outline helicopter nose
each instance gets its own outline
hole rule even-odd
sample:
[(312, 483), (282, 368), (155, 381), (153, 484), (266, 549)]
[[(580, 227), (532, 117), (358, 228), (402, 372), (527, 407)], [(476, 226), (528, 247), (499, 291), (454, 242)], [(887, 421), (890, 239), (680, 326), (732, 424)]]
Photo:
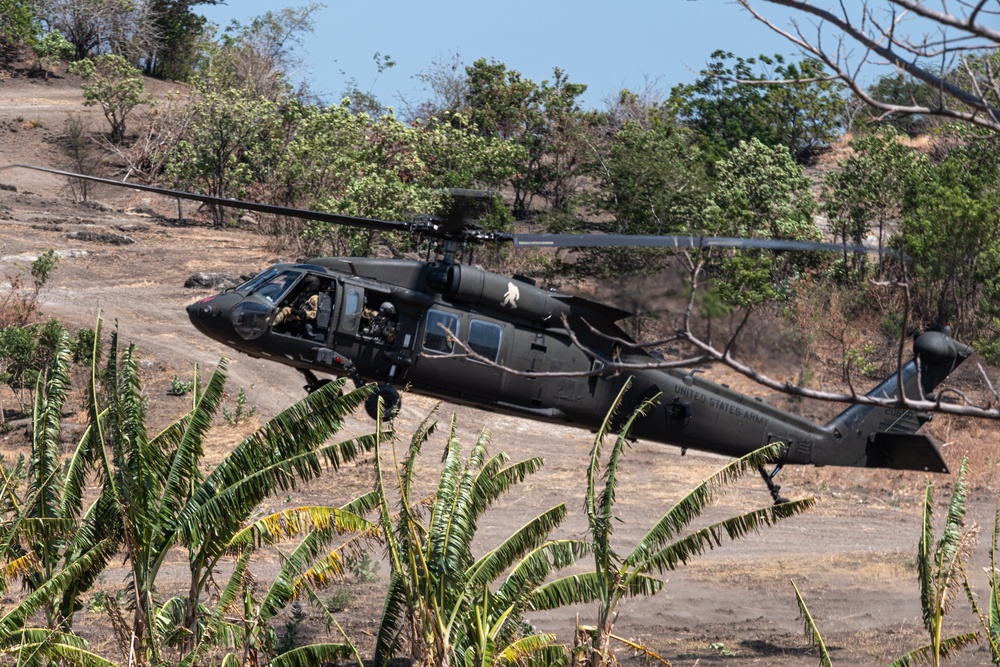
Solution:
[(204, 298), (188, 306), (187, 311), (190, 321), (201, 333), (211, 338), (224, 342), (232, 337), (231, 311), (234, 305), (242, 300), (241, 296), (231, 293), (225, 293)]

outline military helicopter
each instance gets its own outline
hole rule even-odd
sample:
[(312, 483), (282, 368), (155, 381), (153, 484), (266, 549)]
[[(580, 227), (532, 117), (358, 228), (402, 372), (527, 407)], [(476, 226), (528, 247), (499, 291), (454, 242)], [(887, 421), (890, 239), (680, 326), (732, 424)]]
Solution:
[[(465, 219), (477, 199), (470, 191), (457, 192), (449, 214), (403, 222), (368, 219), (213, 197), (24, 165), (12, 165), (226, 207), (329, 222), (358, 228), (419, 234), (442, 241), (445, 250), (440, 260), (382, 259), (359, 257), (319, 257), (300, 263), (275, 264), (238, 286), (197, 301), (186, 308), (191, 321), (199, 332), (243, 353), (300, 369), (311, 392), (327, 382), (316, 374), (342, 376), (377, 385), (365, 408), (374, 419), (381, 405), (387, 418), (400, 408), (400, 388), (457, 403), (531, 419), (596, 429), (627, 381), (623, 413), (652, 397), (659, 397), (656, 406), (633, 425), (633, 437), (736, 457), (772, 443), (784, 444), (775, 472), (760, 471), (776, 503), (782, 500), (772, 477), (783, 464), (801, 464), (888, 468), (940, 472), (949, 471), (937, 447), (930, 437), (916, 433), (931, 415), (893, 407), (854, 404), (822, 426), (712, 382), (687, 369), (647, 369), (601, 374), (610, 364), (653, 365), (661, 359), (635, 345), (618, 323), (631, 313), (612, 306), (542, 288), (526, 277), (504, 276), (455, 261), (458, 247), (472, 243), (512, 243), (517, 247), (641, 246), (646, 247), (751, 247), (844, 251), (845, 245), (752, 239), (651, 236), (514, 234), (485, 231)], [(941, 331), (927, 331), (914, 338), (914, 358), (868, 393), (872, 397), (906, 397), (928, 397), (973, 351)], [(568, 373), (557, 378), (532, 375), (555, 372)]]

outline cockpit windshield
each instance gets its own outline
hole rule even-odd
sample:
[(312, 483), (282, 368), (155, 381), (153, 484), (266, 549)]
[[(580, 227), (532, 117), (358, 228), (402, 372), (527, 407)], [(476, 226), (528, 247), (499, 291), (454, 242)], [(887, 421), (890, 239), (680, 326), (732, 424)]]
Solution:
[(240, 287), (238, 291), (254, 296), (260, 297), (273, 304), (278, 303), (302, 273), (295, 271), (281, 271), (271, 268)]
[(280, 271), (276, 268), (272, 267), (257, 274), (245, 282), (236, 287), (234, 290), (245, 295), (251, 292), (263, 283), (272, 278)]

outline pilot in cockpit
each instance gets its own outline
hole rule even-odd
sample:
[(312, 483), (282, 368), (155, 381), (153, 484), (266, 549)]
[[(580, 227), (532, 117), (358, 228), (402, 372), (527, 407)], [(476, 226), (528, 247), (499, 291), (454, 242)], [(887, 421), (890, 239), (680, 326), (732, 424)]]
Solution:
[(272, 326), (282, 328), (295, 335), (304, 335), (310, 338), (315, 336), (315, 328), (320, 302), (320, 291), (321, 283), (318, 277), (310, 275), (304, 279), (302, 290), (289, 304), (282, 307), (275, 316)]

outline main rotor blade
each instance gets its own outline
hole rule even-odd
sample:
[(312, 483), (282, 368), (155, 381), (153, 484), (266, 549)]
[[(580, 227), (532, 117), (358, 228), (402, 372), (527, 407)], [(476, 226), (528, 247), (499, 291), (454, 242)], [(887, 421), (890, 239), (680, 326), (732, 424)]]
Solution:
[(0, 170), (15, 168), (21, 168), (39, 171), (72, 178), (77, 178), (97, 183), (155, 193), (170, 197), (192, 200), (224, 207), (319, 221), (366, 229), (372, 229), (380, 231), (413, 231), (416, 227), (408, 222), (379, 220), (266, 204), (218, 197), (114, 180), (26, 164), (9, 164), (0, 166)]
[[(612, 234), (608, 235), (592, 234), (513, 234), (509, 236), (515, 247), (546, 247), (569, 248), (606, 247), (652, 247), (675, 248), (759, 248), (781, 250), (848, 252), (856, 253), (878, 253), (879, 249), (865, 246), (808, 241), (682, 235), (632, 235)], [(892, 251), (883, 250), (887, 255)]]

